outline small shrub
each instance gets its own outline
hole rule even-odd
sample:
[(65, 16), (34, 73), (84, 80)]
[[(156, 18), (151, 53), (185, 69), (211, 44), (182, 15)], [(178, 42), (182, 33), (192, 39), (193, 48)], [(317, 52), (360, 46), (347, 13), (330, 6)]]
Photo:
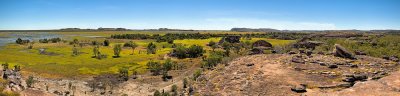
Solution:
[(9, 65), (7, 62), (3, 64), (2, 65), (4, 71), (9, 69)]
[(161, 96), (161, 93), (157, 90), (156, 90), (153, 95), (154, 96)]
[(29, 88), (33, 87), (33, 85), (35, 82), (34, 77), (33, 76), (29, 76), (27, 80), (26, 79), (26, 83)]
[(79, 55), (79, 51), (77, 47), (76, 49), (75, 45), (72, 50), (72, 55), (74, 56), (78, 56)]
[(195, 80), (200, 76), (201, 76), (202, 71), (199, 69), (197, 69), (193, 75), (193, 80)]
[(124, 80), (125, 81), (127, 81), (129, 79), (128, 72), (128, 68), (124, 67), (122, 68), (120, 68), (119, 71), (120, 78)]
[(187, 78), (184, 78), (183, 81), (183, 88), (187, 88), (187, 84), (188, 84)]

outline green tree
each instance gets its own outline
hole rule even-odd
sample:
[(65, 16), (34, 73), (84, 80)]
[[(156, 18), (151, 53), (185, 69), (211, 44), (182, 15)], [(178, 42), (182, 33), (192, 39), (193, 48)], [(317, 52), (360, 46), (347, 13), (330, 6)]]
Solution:
[(100, 46), (95, 46), (93, 49), (93, 55), (95, 56), (92, 56), (96, 58), (99, 57), (100, 54), (99, 47)]
[(109, 46), (110, 42), (109, 40), (104, 40), (103, 45), (105, 46)]
[(23, 42), (21, 38), (18, 38), (16, 41), (17, 44), (22, 44), (22, 42)]
[(203, 55), (204, 52), (205, 54), (205, 51), (204, 51), (202, 46), (196, 45), (191, 45), (188, 49), (187, 54), (188, 54), (190, 58), (195, 58)]
[(128, 47), (132, 48), (132, 54), (134, 54), (134, 51), (137, 46), (138, 48), (138, 44), (134, 43), (136, 42), (130, 41), (126, 43), (125, 42), (124, 47)]
[(121, 46), (121, 44), (118, 44), (114, 45), (114, 49), (113, 47), (114, 53), (114, 57), (117, 57), (115, 58), (120, 57), (120, 53), (122, 49)]
[(203, 68), (212, 68), (216, 66), (217, 64), (221, 62), (223, 57), (223, 53), (220, 51), (214, 51), (216, 52), (211, 52), (210, 54), (203, 62), (204, 66), (203, 64)]
[(163, 76), (162, 77), (164, 81), (166, 81), (168, 77), (168, 70), (169, 72), (172, 68), (174, 64), (173, 63), (171, 59), (169, 58), (164, 62), (163, 67), (163, 75), (162, 73)]
[(177, 96), (178, 94), (178, 90), (176, 89), (178, 89), (177, 85), (173, 84), (175, 85), (172, 85), (171, 90), (172, 93), (173, 91), (172, 96)]
[(4, 71), (9, 69), (9, 65), (6, 61), (6, 63), (2, 64), (3, 70)]
[(72, 52), (73, 50), (72, 55), (75, 56), (79, 55), (79, 51), (77, 47), (76, 48), (75, 44), (72, 50)]
[(20, 71), (21, 70), (20, 65), (14, 65), (14, 70), (16, 71)]
[(74, 39), (73, 42), (73, 44), (79, 44), (79, 43), (78, 39)]
[(211, 46), (213, 52), (214, 51), (215, 51), (216, 48), (218, 48), (218, 46), (219, 45), (215, 44)]
[(162, 69), (162, 67), (160, 63), (158, 62), (152, 61), (150, 61), (146, 64), (147, 66), (151, 73), (152, 71), (153, 75), (159, 75), (159, 74)]
[(225, 55), (228, 56), (230, 55), (230, 50), (232, 46), (230, 43), (226, 42), (225, 42), (221, 44), (223, 45), (222, 46), (225, 51)]
[(173, 63), (171, 59), (169, 58), (164, 62), (163, 66), (163, 70), (170, 71), (172, 69)]
[(185, 47), (183, 46), (179, 46), (181, 45), (178, 46), (173, 50), (175, 55), (176, 55), (177, 58), (182, 59), (187, 57), (187, 51)]
[(215, 42), (211, 40), (208, 44), (208, 46), (211, 46), (216, 45), (216, 42)]
[(148, 44), (147, 49), (147, 54), (156, 54), (156, 45), (152, 42)]
[(167, 42), (170, 44), (173, 44), (174, 40), (174, 39), (169, 38), (168, 40), (167, 38)]

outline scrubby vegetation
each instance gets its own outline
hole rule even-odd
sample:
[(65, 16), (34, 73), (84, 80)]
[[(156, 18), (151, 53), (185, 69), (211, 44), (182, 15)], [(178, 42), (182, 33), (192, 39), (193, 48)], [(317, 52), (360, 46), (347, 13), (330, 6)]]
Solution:
[(156, 39), (157, 42), (168, 42), (172, 43), (174, 41), (173, 40), (192, 39), (206, 39), (216, 37), (223, 37), (235, 35), (233, 36), (239, 36), (249, 38), (268, 38), (279, 39), (290, 40), (299, 39), (309, 34), (310, 33), (303, 33), (283, 32), (267, 32), (265, 33), (260, 33), (240, 34), (219, 34), (203, 33), (205, 34), (199, 33), (182, 34), (180, 33), (168, 33), (164, 35), (156, 34), (151, 35), (147, 34), (121, 34), (111, 35), (111, 38), (118, 39)]
[(20, 38), (19, 37), (16, 41), (17, 44), (26, 44), (30, 42), (30, 40), (26, 39), (28, 40), (24, 40)]
[(365, 52), (368, 55), (376, 57), (392, 56), (396, 56), (400, 57), (400, 47), (400, 36), (392, 35), (387, 35), (385, 36), (372, 36), (364, 37), (348, 38), (350, 39), (344, 38), (319, 38), (315, 40), (326, 42), (324, 43), (327, 43), (323, 45), (318, 47), (317, 50), (320, 51), (326, 52), (332, 50), (334, 44), (339, 44), (347, 48), (352, 52), (359, 51)]
[(186, 58), (196, 58), (202, 56), (205, 51), (202, 46), (196, 45), (191, 45), (191, 46), (187, 48), (183, 46), (178, 45), (172, 52), (171, 54), (173, 54), (171, 55), (177, 57), (181, 59)]
[(39, 42), (42, 43), (50, 43), (48, 42), (53, 43), (61, 42), (61, 39), (59, 38), (52, 38), (48, 39), (46, 38), (44, 39), (39, 39)]

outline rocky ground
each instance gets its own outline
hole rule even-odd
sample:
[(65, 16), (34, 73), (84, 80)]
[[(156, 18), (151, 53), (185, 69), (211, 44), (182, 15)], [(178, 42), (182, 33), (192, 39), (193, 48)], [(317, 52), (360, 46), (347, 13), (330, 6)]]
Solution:
[(354, 56), (358, 59), (349, 59), (337, 57), (330, 55), (313, 54), (309, 56), (302, 54), (270, 54), (268, 55), (259, 55), (245, 56), (234, 60), (225, 66), (220, 66), (211, 71), (207, 71), (199, 78), (194, 86), (198, 94), (207, 95), (228, 96), (235, 95), (255, 95), (260, 96), (270, 95), (275, 96), (300, 95), (319, 96), (323, 95), (332, 96), (341, 96), (345, 95), (366, 96), (370, 95), (373, 96), (379, 95), (386, 96), (396, 96), (400, 95), (399, 87), (400, 81), (399, 77), (400, 71), (398, 71), (400, 63), (378, 58), (360, 55)]
[[(345, 58), (331, 54), (307, 54), (307, 52), (290, 52), (287, 54), (265, 54), (244, 56), (237, 58), (225, 65), (220, 64), (212, 70), (208, 70), (204, 69), (202, 75), (189, 85), (194, 89), (193, 94), (217, 96), (235, 96), (239, 95), (260, 96), (265, 96), (269, 95), (276, 96), (290, 96), (294, 95), (321, 96), (341, 96), (345, 95), (356, 96), (400, 96), (400, 62), (389, 59), (378, 58), (362, 55), (355, 55), (350, 58)], [(48, 96), (61, 95), (88, 96), (100, 95), (113, 96), (120, 96), (125, 94), (129, 96), (145, 96), (152, 95), (155, 90), (163, 91), (161, 90), (169, 91), (172, 85), (178, 85), (180, 89), (182, 85), (182, 78), (191, 76), (194, 70), (174, 70), (171, 74), (174, 78), (167, 81), (162, 81), (160, 76), (152, 76), (148, 74), (139, 75), (137, 79), (132, 79), (122, 82), (117, 79), (116, 75), (103, 75), (87, 80), (49, 79), (43, 78), (35, 78), (36, 83), (31, 88), (27, 88), (24, 81), (18, 79), (12, 80), (17, 85), (24, 86), (20, 88), (14, 85), (9, 87), (8, 90), (15, 90), (20, 92), (22, 96)], [(17, 71), (10, 70), (11, 78), (20, 78)], [(182, 93), (187, 94), (186, 90), (179, 89)], [(187, 69), (194, 69), (199, 66), (192, 66)]]

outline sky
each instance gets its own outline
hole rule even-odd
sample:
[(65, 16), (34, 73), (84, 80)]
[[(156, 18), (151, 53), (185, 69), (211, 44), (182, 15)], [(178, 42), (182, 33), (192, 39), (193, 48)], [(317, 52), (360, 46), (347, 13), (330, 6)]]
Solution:
[(235, 27), (258, 28), (271, 28), (283, 30), (340, 30), (357, 29), (362, 30), (385, 29), (400, 29), (400, 0), (0, 0), (0, 30), (25, 30), (48, 29), (73, 28), (100, 28), (119, 27), (133, 29), (149, 29), (168, 28), (185, 29), (208, 30), (228, 30)]

